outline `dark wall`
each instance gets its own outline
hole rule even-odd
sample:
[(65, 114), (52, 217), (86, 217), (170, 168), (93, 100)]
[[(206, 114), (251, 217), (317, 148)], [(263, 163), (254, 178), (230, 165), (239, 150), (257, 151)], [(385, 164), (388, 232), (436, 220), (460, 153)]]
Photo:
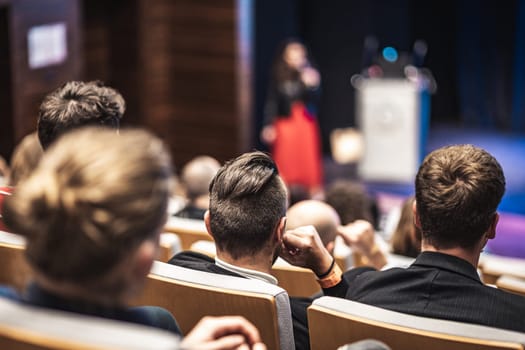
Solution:
[[(401, 51), (410, 51), (415, 40), (422, 39), (429, 45), (425, 64), (432, 72), (438, 84), (437, 92), (432, 96), (431, 113), (431, 124), (445, 123), (472, 128), (488, 128), (511, 129), (511, 118), (515, 125), (525, 125), (525, 82), (525, 28), (516, 33), (516, 24), (525, 21), (525, 5), (522, 11), (518, 11), (518, 1), (512, 0), (503, 2), (494, 0), (425, 0), (336, 0), (332, 1), (310, 0), (297, 1), (290, 0), (268, 5), (275, 7), (274, 11), (265, 10), (257, 14), (257, 19), (264, 24), (277, 17), (277, 23), (272, 29), (260, 25), (256, 42), (258, 58), (262, 47), (277, 38), (296, 33), (308, 43), (322, 75), (322, 98), (319, 113), (325, 152), (329, 150), (328, 143), (329, 133), (336, 127), (354, 126), (355, 92), (349, 81), (352, 75), (361, 71), (364, 38), (368, 35), (375, 35), (382, 47), (390, 45)], [(286, 8), (295, 8), (296, 13), (289, 16), (296, 32), (278, 23)], [(257, 88), (257, 119), (261, 116), (261, 100), (263, 83), (258, 83)], [(268, 78), (261, 73), (267, 64), (265, 60), (257, 67), (259, 79)], [(280, 37), (275, 31), (280, 28), (282, 32)], [(515, 52), (521, 52), (520, 60)]]

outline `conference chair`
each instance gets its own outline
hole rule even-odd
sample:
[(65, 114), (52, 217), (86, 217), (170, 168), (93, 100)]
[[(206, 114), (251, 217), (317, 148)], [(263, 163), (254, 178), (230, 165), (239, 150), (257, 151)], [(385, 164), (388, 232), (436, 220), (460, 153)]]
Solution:
[(167, 222), (164, 228), (164, 232), (168, 232), (172, 233), (177, 234), (180, 240), (182, 250), (189, 250), (192, 244), (197, 241), (202, 240), (213, 241), (213, 237), (209, 235), (207, 231), (203, 220), (188, 219), (184, 218), (170, 217)]
[(500, 277), (496, 282), (496, 286), (500, 289), (516, 294), (523, 296), (525, 296), (525, 279), (518, 278), (511, 276), (504, 275)]
[(146, 283), (142, 296), (135, 301), (134, 305), (153, 305), (163, 307), (170, 311), (175, 317), (185, 335), (203, 316), (239, 315), (243, 316), (252, 322), (259, 330), (263, 340), (269, 349), (291, 350), (295, 348), (289, 299), (287, 293), (281, 288), (262, 281), (198, 271), (155, 261)]
[(178, 235), (173, 233), (165, 232), (160, 234), (160, 244), (159, 255), (157, 259), (158, 260), (163, 262), (167, 262), (171, 257), (182, 250), (181, 241)]
[(507, 350), (511, 349), (524, 350), (525, 334), (490, 327), (409, 315), (339, 298), (329, 297), (323, 297), (314, 301), (313, 305), (308, 308), (308, 320), (311, 346), (312, 350), (336, 349), (345, 344), (368, 338), (376, 339), (383, 342), (394, 350), (418, 349), (433, 350)]
[(19, 350), (140, 350), (148, 349), (153, 350), (178, 350), (179, 338), (167, 332), (150, 327), (100, 318), (30, 306), (0, 298), (0, 349)]
[(31, 270), (24, 256), (25, 245), (25, 241), (23, 237), (11, 233), (0, 231), (0, 285), (7, 285), (15, 288), (20, 291), (24, 289), (24, 288), (31, 278)]
[(483, 254), (480, 258), (479, 266), (482, 273), (483, 282), (489, 284), (495, 284), (498, 278), (503, 275), (513, 276), (518, 278), (525, 279), (525, 259), (507, 257), (490, 254)]

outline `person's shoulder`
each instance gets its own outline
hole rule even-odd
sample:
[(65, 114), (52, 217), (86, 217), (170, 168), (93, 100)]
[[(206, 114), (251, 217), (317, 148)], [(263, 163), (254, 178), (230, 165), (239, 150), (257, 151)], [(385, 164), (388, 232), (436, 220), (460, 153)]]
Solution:
[(178, 335), (182, 336), (182, 332), (180, 328), (172, 314), (167, 310), (163, 308), (154, 306), (139, 306), (128, 309), (130, 319), (128, 321), (145, 325), (169, 331)]
[(179, 253), (178, 253), (171, 258), (168, 262), (170, 264), (184, 267), (188, 267), (190, 268), (196, 264), (209, 263), (215, 263), (214, 259), (206, 255), (197, 252), (189, 251), (184, 251)]

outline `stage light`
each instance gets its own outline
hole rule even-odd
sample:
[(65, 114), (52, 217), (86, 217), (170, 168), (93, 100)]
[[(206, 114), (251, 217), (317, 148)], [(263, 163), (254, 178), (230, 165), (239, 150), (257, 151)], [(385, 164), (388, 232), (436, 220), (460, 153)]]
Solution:
[(384, 59), (389, 62), (393, 62), (397, 61), (398, 57), (398, 54), (396, 49), (392, 47), (388, 46), (390, 47), (385, 47), (382, 52), (383, 56)]

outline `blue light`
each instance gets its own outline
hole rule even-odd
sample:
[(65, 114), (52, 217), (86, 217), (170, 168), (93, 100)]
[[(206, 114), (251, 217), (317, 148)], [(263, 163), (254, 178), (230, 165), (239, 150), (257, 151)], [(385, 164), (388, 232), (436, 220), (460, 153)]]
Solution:
[(385, 47), (382, 52), (384, 59), (389, 62), (395, 62), (398, 58), (398, 54), (395, 48), (391, 47)]

